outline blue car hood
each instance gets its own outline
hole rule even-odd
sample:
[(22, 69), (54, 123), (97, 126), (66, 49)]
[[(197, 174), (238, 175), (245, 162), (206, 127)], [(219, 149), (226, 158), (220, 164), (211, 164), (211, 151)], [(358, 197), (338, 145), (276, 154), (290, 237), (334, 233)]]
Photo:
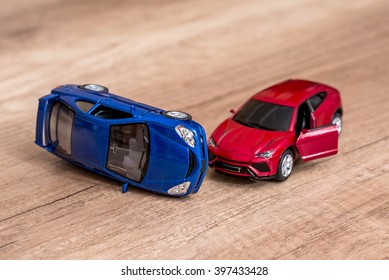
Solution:
[(150, 182), (165, 182), (181, 180), (185, 179), (188, 170), (189, 158), (189, 151), (187, 146), (174, 130), (175, 129), (161, 125), (155, 124), (149, 124), (149, 128), (150, 146), (147, 172), (143, 180), (143, 184)]

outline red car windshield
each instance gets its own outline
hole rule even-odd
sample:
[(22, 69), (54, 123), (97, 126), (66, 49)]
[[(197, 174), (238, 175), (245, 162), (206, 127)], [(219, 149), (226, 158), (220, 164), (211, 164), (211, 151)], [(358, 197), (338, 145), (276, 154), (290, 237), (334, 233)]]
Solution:
[(243, 125), (250, 127), (267, 130), (278, 131), (288, 131), (289, 129), (293, 113), (293, 108), (285, 106), (269, 103), (264, 102), (257, 100), (252, 99), (237, 113), (233, 120)]

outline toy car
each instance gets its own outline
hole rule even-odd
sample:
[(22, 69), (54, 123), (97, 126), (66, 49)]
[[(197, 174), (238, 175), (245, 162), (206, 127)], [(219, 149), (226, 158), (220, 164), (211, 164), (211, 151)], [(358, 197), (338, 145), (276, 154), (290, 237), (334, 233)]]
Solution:
[(336, 154), (338, 150), (338, 136), (342, 129), (342, 107), (339, 92), (335, 89), (326, 85), (314, 82), (301, 80), (288, 80), (268, 88), (254, 95), (237, 111), (231, 110), (233, 115), (218, 126), (209, 139), (208, 147), (209, 151), (209, 165), (224, 173), (256, 179), (267, 179), (274, 178), (279, 181), (285, 181), (292, 172), (294, 161), (301, 155), (303, 160), (311, 160)]
[(166, 195), (181, 196), (197, 192), (204, 178), (207, 166), (207, 147), (204, 129), (197, 123), (191, 120), (191, 115), (178, 111), (166, 111), (109, 93), (107, 88), (94, 84), (80, 85), (63, 85), (52, 90), (50, 94), (40, 98), (37, 118), (35, 143), (61, 158), (94, 172), (119, 181), (123, 183), (122, 191), (126, 192), (129, 185)]

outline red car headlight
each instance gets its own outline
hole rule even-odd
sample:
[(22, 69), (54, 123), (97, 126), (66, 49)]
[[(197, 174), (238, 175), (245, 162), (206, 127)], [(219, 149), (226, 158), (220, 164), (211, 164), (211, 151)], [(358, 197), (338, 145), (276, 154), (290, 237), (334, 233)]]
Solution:
[(255, 157), (265, 158), (267, 159), (271, 157), (273, 155), (274, 151), (275, 150), (270, 150), (263, 152), (255, 155)]

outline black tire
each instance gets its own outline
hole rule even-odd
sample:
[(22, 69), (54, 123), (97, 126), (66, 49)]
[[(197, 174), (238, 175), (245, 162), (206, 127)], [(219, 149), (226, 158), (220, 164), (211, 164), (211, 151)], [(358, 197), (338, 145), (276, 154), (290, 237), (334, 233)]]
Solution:
[(165, 111), (161, 113), (166, 117), (177, 120), (191, 120), (192, 118), (193, 117), (189, 114), (184, 112), (178, 111)]
[(81, 85), (80, 88), (87, 90), (98, 92), (104, 93), (108, 92), (108, 88), (97, 84), (83, 84), (85, 85)]
[(275, 181), (276, 180), (281, 182), (284, 181), (289, 177), (292, 172), (294, 163), (292, 150), (287, 149), (289, 150), (284, 151), (284, 152), (281, 157), (279, 162), (277, 172), (275, 177)]
[(342, 131), (343, 122), (342, 121), (342, 117), (340, 113), (335, 113), (333, 117), (332, 118), (331, 122), (332, 124), (337, 125), (338, 133), (338, 135), (340, 135)]

